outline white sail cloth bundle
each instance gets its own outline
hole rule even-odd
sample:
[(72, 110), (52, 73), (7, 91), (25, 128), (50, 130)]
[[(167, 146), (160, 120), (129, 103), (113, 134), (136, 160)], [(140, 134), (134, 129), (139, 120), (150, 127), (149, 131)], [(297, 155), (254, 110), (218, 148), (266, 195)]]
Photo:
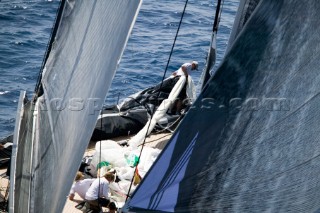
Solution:
[[(168, 98), (162, 101), (162, 102), (155, 112), (152, 117), (146, 124), (143, 129), (138, 132), (134, 137), (129, 140), (128, 145), (134, 148), (137, 147), (143, 143), (145, 137), (150, 134), (153, 129), (158, 121), (165, 115), (167, 111), (174, 103), (181, 91), (184, 86), (186, 81), (186, 77), (182, 75), (171, 91)], [(191, 102), (195, 100), (196, 95), (194, 83), (191, 77), (192, 76), (188, 76), (188, 81), (186, 90), (187, 96), (188, 98)]]
[[(93, 169), (98, 170), (96, 165), (100, 162), (108, 162), (111, 166), (111, 168), (116, 168), (122, 173), (118, 174), (124, 179), (131, 180), (134, 172), (127, 174), (135, 164), (134, 159), (138, 157), (140, 152), (140, 148), (133, 149), (130, 147), (123, 147), (118, 144), (114, 141), (110, 140), (106, 140), (96, 143), (95, 152), (93, 158), (91, 162)], [(161, 150), (154, 148), (148, 147), (144, 147), (142, 154), (139, 160), (138, 169), (141, 176), (143, 177), (159, 154)], [(102, 170), (100, 176), (104, 175)]]
[[(111, 184), (110, 188), (113, 193), (113, 198), (117, 201), (124, 201), (125, 197), (129, 190), (130, 184), (132, 179), (135, 174), (135, 167), (140, 152), (140, 148), (124, 147), (120, 146), (117, 142), (110, 140), (104, 140), (106, 141), (97, 142), (95, 148), (95, 152), (93, 156), (92, 160), (90, 164), (91, 170), (91, 174), (95, 175), (98, 169), (99, 162), (103, 162), (109, 165), (101, 168), (100, 166), (99, 176), (102, 177), (105, 173), (111, 169), (115, 170), (117, 175), (121, 181)], [(144, 147), (142, 154), (140, 157), (138, 166), (137, 167), (140, 176), (142, 179), (158, 156), (160, 154), (161, 150), (154, 148), (148, 147)], [(131, 192), (135, 191), (135, 186), (133, 184), (130, 191)]]

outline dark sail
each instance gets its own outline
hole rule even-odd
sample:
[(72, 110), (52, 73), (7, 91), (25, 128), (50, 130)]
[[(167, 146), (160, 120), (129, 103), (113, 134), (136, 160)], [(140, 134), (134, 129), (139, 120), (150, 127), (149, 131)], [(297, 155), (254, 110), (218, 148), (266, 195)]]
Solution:
[(320, 210), (320, 183), (319, 179), (320, 167), (319, 125), (320, 117), (320, 79), (319, 75), (320, 59), (320, 12), (320, 2), (307, 0), (261, 0), (255, 11), (235, 41), (216, 73), (210, 80), (160, 156), (124, 208), (132, 212), (295, 212), (316, 212)]

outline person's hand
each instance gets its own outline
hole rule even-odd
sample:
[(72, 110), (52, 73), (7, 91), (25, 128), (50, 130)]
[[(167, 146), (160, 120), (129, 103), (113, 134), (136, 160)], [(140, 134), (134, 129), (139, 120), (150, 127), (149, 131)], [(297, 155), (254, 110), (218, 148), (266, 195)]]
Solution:
[(69, 200), (73, 201), (74, 197), (74, 194), (69, 194)]

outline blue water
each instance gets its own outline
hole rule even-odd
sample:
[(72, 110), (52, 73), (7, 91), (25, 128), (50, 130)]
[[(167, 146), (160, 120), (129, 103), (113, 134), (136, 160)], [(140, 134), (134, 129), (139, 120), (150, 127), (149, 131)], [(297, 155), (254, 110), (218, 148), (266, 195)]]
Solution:
[[(30, 98), (32, 97), (55, 17), (56, 11), (60, 2), (56, 0), (47, 1), (41, 0), (33, 1), (11, 0), (0, 0), (0, 121), (0, 139), (12, 133), (14, 129), (18, 98), (21, 90), (26, 90)], [(185, 0), (144, 0), (139, 14), (121, 61), (120, 65), (106, 99), (106, 104), (112, 104), (129, 95), (159, 82), (164, 74), (185, 2)], [(167, 77), (182, 64), (196, 59), (199, 63), (199, 70), (203, 70), (209, 46), (215, 9), (213, 0), (189, 0), (185, 15), (169, 65), (166, 75)], [(237, 0), (226, 1), (223, 8), (218, 35), (218, 54), (217, 59), (219, 63), (224, 54), (236, 9), (238, 4)], [(193, 72), (192, 77), (197, 85), (199, 81), (201, 72)]]

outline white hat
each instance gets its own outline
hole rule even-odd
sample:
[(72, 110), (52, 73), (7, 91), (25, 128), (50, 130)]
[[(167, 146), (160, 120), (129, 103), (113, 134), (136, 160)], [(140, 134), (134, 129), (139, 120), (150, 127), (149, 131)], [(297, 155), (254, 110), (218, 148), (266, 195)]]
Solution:
[(192, 61), (192, 64), (195, 64), (195, 69), (198, 70), (198, 62), (196, 61)]

